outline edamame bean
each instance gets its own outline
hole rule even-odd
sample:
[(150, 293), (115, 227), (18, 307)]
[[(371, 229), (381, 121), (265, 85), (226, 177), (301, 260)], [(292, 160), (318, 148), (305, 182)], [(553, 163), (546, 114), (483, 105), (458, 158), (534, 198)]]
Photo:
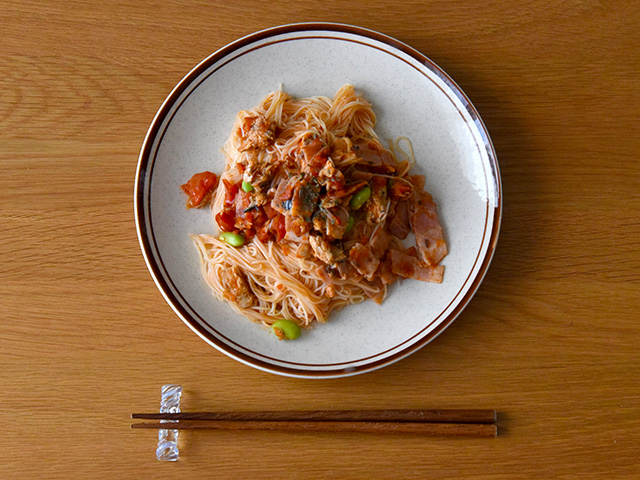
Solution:
[(371, 196), (372, 192), (370, 186), (364, 186), (361, 190), (354, 194), (350, 201), (350, 206), (353, 210), (357, 210), (362, 207)]
[(244, 243), (244, 238), (242, 235), (231, 232), (222, 232), (219, 237), (219, 239), (234, 247), (241, 247)]
[(282, 319), (277, 321), (272, 324), (272, 330), (277, 337), (281, 340), (294, 340), (298, 338), (301, 334), (301, 330), (299, 326), (294, 322), (286, 319)]
[(243, 180), (242, 185), (241, 187), (243, 191), (248, 193), (254, 191), (254, 188), (251, 183), (248, 182)]
[(355, 222), (355, 216), (354, 218), (351, 214), (348, 219), (348, 223), (346, 228), (345, 233), (346, 234), (350, 233), (354, 226)]

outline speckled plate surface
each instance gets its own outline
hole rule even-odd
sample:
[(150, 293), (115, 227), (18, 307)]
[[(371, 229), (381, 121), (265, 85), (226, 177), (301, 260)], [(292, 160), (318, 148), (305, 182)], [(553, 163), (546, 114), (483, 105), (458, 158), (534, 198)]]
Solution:
[[(219, 350), (241, 362), (272, 373), (298, 377), (339, 377), (365, 372), (388, 365), (416, 351), (443, 331), (471, 300), (489, 265), (498, 236), (501, 213), (501, 184), (495, 152), (486, 129), (471, 102), (447, 74), (424, 55), (397, 40), (369, 30), (338, 24), (293, 24), (258, 32), (220, 49), (195, 67), (172, 91), (153, 120), (141, 151), (135, 184), (135, 215), (141, 247), (152, 277), (174, 311), (199, 336)], [(186, 211), (185, 198), (179, 188), (192, 174), (205, 170), (221, 173), (225, 161), (220, 149), (230, 132), (237, 111), (257, 105), (265, 95), (283, 85), (284, 90), (296, 97), (323, 95), (330, 97), (347, 82), (372, 103), (378, 119), (377, 131), (383, 141), (403, 135), (411, 139), (417, 160), (413, 173), (426, 174), (426, 187), (437, 203), (450, 254), (443, 260), (446, 270), (442, 285), (407, 280), (394, 285), (382, 307), (371, 302), (350, 306), (333, 315), (329, 322), (306, 332), (295, 342), (280, 341), (264, 327), (255, 324), (233, 312), (229, 306), (215, 299), (201, 277), (198, 255), (188, 234), (214, 232), (210, 210)]]

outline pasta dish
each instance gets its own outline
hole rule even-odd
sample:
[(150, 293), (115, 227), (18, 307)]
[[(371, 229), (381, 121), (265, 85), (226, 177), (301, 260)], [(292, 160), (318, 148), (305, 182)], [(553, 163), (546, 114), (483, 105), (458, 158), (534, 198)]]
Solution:
[(284, 318), (302, 327), (311, 327), (314, 322), (326, 322), (331, 313), (348, 305), (371, 299), (379, 304), (385, 299), (390, 285), (403, 278), (439, 283), (443, 281), (444, 267), (439, 264), (448, 252), (433, 198), (424, 189), (425, 177), (408, 173), (414, 161), (410, 143), (402, 137), (385, 148), (374, 130), (376, 119), (372, 106), (346, 84), (333, 97), (293, 98), (281, 90), (269, 94), (258, 106), (238, 113), (230, 136), (224, 146), (226, 165), (220, 176), (210, 172), (198, 173), (180, 188), (189, 195), (187, 206), (200, 208), (210, 205), (217, 234), (191, 235), (201, 256), (202, 274), (216, 296), (250, 319), (268, 326)]

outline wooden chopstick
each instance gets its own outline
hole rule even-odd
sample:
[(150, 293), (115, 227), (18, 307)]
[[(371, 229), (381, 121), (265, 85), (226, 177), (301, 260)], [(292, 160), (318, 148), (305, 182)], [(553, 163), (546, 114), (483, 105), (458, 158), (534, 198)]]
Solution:
[(130, 416), (134, 419), (188, 421), (289, 421), (318, 422), (412, 422), (445, 423), (473, 423), (488, 424), (496, 422), (496, 411), (487, 409), (463, 410), (441, 409), (439, 410), (354, 410), (314, 411), (258, 411), (236, 412), (194, 412), (172, 413), (137, 413)]
[(130, 426), (134, 429), (213, 430), (269, 430), (310, 432), (410, 433), (431, 436), (493, 437), (497, 436), (496, 411), (484, 409), (466, 410), (440, 409), (442, 410), (385, 410), (279, 411), (215, 412), (149, 413), (137, 413), (130, 415), (134, 419), (161, 420), (172, 422), (135, 423)]
[(351, 432), (389, 434), (394, 433), (416, 434), (428, 436), (483, 437), (497, 437), (497, 425), (490, 423), (453, 423), (431, 422), (385, 422), (342, 421), (269, 421), (223, 420), (213, 420), (204, 422), (182, 421), (175, 423), (140, 423), (132, 424), (130, 428), (139, 429), (206, 430), (261, 430), (307, 432)]

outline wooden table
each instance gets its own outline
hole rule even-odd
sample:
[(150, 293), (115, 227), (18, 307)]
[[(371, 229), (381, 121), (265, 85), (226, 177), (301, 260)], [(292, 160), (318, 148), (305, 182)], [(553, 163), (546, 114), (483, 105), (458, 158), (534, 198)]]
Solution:
[[(264, 2), (106, 2), (0, 2), (0, 68), (0, 384), (2, 388), (1, 478), (18, 478), (370, 478), (507, 479), (522, 478), (640, 478), (640, 251), (640, 88), (640, 4), (636, 2), (436, 2), (382, 1)], [(349, 22), (394, 36), (428, 55), (461, 85), (483, 116), (498, 152), (504, 191), (504, 215), (499, 245), (487, 277), (471, 304), (448, 330), (417, 354), (379, 371), (345, 379), (313, 381), (280, 377), (245, 367), (208, 346), (178, 320), (155, 287), (140, 253), (133, 218), (133, 182), (139, 149), (148, 126), (163, 99), (189, 69), (213, 51), (239, 37), (262, 28), (299, 21)], [(497, 408), (501, 432), (496, 439), (457, 439), (327, 433), (189, 432), (182, 435), (181, 460), (173, 465), (155, 460), (156, 432), (129, 430), (129, 413), (158, 409), (160, 385), (171, 381), (185, 386), (184, 409), (211, 410), (386, 408)]]

